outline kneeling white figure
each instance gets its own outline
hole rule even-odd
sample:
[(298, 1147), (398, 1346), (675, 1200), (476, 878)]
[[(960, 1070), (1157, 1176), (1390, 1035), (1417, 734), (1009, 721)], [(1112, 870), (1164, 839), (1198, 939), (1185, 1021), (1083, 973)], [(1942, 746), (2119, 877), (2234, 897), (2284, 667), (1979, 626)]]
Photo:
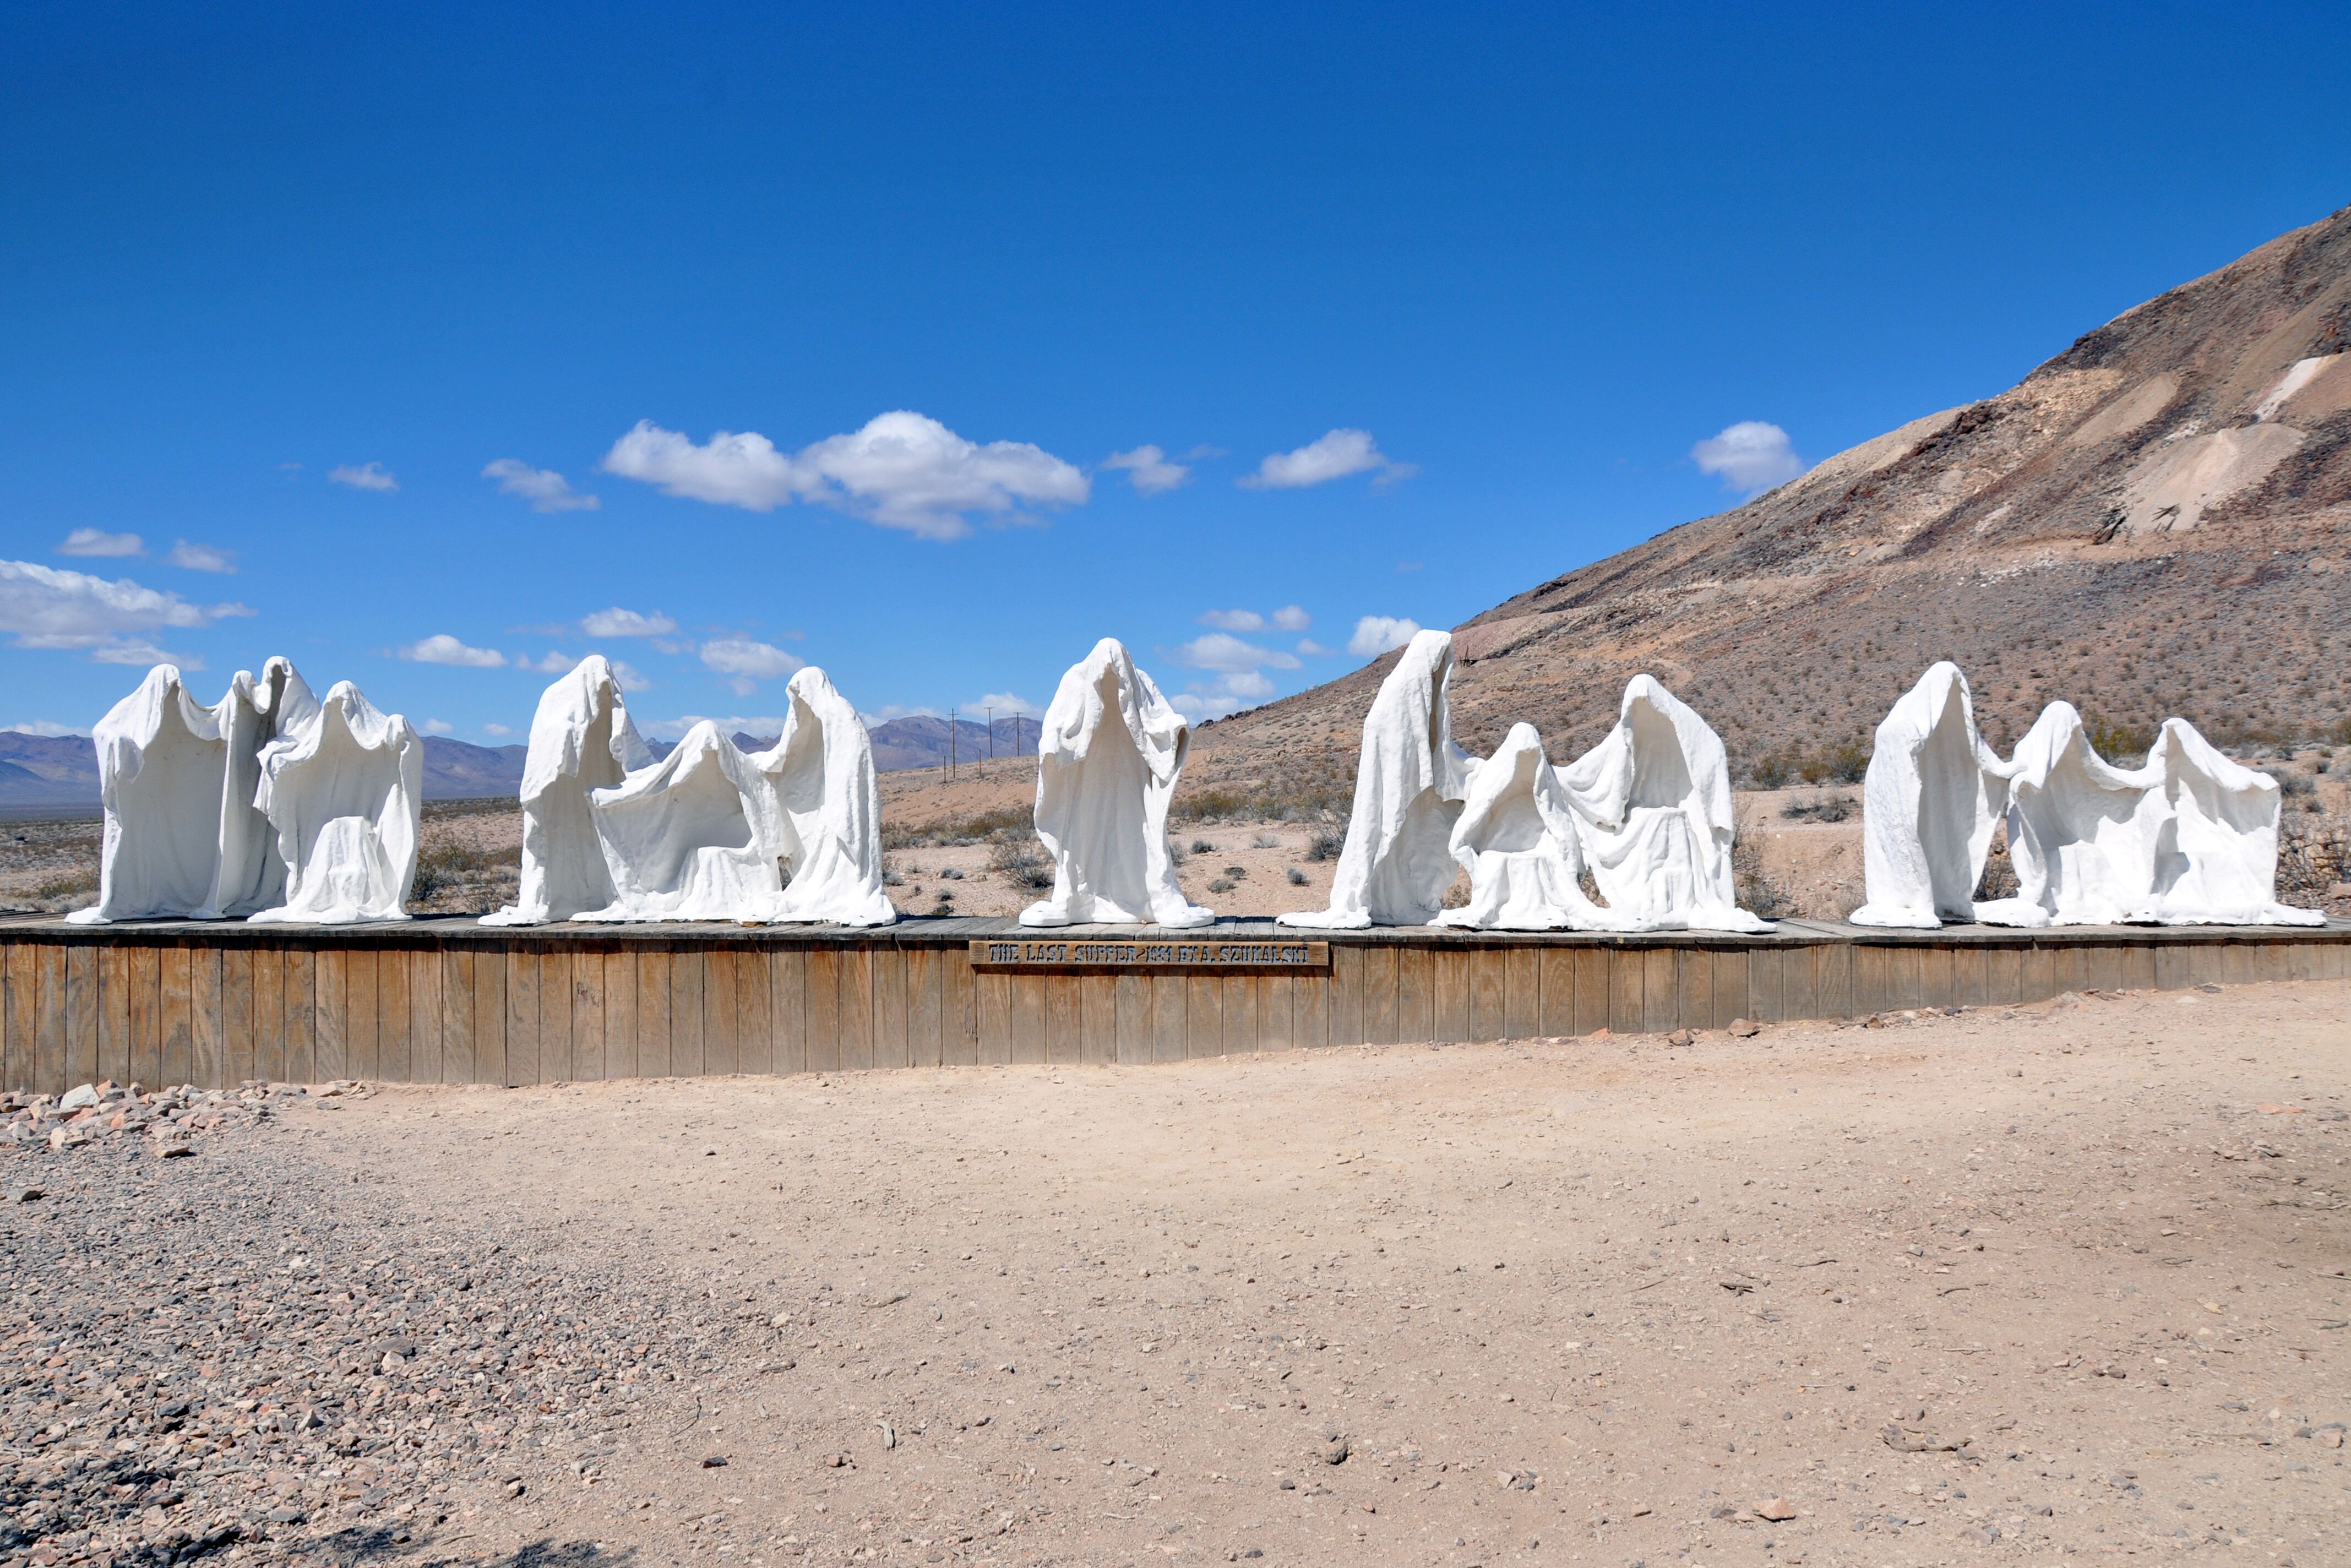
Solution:
[(1955, 664), (1935, 663), (1876, 728), (1864, 788), (1865, 903), (1849, 915), (1853, 924), (1882, 927), (1936, 928), (1945, 921), (1976, 919), (1974, 898), (1994, 832), (2007, 809), (2013, 766), (2000, 759), (1976, 728), (1969, 685)]
[(622, 784), (631, 771), (652, 767), (654, 759), (633, 725), (616, 671), (603, 656), (591, 654), (545, 690), (533, 718), (520, 792), (524, 832), (517, 902), (483, 918), (484, 925), (527, 925), (561, 920), (611, 904), (617, 893), (597, 836), (589, 792)]
[(1040, 725), (1035, 829), (1056, 868), (1053, 893), (1021, 911), (1020, 924), (1034, 927), (1092, 922), (1196, 927), (1214, 921), (1212, 911), (1188, 904), (1176, 882), (1166, 840), (1167, 813), (1188, 747), (1188, 727), (1117, 640), (1106, 638), (1065, 674)]
[(250, 915), (253, 923), (319, 925), (408, 919), (403, 906), (415, 875), (421, 818), (423, 746), (417, 733), (402, 716), (381, 714), (348, 681), (334, 685), (308, 722), (265, 745), (259, 755), (256, 802), (274, 830), (286, 876), (283, 902)]
[(1732, 858), (1735, 827), (1726, 749), (1706, 721), (1646, 673), (1628, 683), (1615, 727), (1598, 745), (1560, 771), (1594, 882), (1613, 915), (1636, 924), (1636, 928), (1764, 932), (1773, 927), (1738, 905)]
[(681, 920), (764, 922), (773, 916), (782, 889), (779, 864), (786, 848), (786, 831), (770, 781), (714, 721), (704, 720), (692, 727), (665, 758), (632, 773), (620, 785), (590, 789), (587, 800), (615, 896), (606, 906), (570, 916), (583, 922)]
[(1638, 919), (1593, 904), (1579, 884), (1583, 867), (1574, 810), (1533, 726), (1519, 722), (1492, 757), (1474, 766), (1465, 804), (1449, 838), (1453, 856), (1471, 880), (1468, 904), (1439, 912), (1430, 923), (1439, 925), (1502, 930), (1629, 930), (1645, 928)]
[(1280, 925), (1306, 929), (1359, 929), (1374, 925), (1425, 925), (1436, 917), (1457, 872), (1452, 839), (1476, 763), (1452, 740), (1448, 686), (1453, 660), (1450, 633), (1426, 629), (1416, 633), (1380, 687), (1365, 718), (1350, 821), (1325, 910), (1281, 914)]

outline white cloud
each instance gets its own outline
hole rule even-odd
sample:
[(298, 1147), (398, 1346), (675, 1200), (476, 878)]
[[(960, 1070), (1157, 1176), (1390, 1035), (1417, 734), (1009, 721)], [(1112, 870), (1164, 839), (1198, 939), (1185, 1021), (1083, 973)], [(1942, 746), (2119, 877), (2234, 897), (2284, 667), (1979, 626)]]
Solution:
[(998, 720), (1019, 716), (1040, 717), (1043, 710), (1036, 705), (1011, 693), (990, 693), (984, 695), (974, 704), (968, 706), (962, 711), (985, 713), (991, 708)]
[(616, 680), (625, 693), (650, 689), (653, 684), (643, 673), (623, 661), (608, 659)]
[(1256, 612), (1245, 610), (1211, 610), (1197, 617), (1200, 623), (1234, 632), (1255, 632), (1264, 631), (1268, 623), (1266, 618)]
[(502, 739), (515, 736), (518, 732), (506, 725), (496, 723), (486, 723), (481, 727), (483, 733), (494, 738)]
[(1276, 610), (1270, 617), (1271, 624), (1277, 629), (1288, 632), (1304, 631), (1311, 624), (1311, 617), (1300, 606), (1293, 604)]
[(643, 420), (617, 442), (601, 464), (607, 472), (656, 485), (666, 494), (764, 512), (797, 500), (822, 503), (853, 516), (932, 538), (953, 538), (968, 532), (967, 513), (1011, 514), (1024, 506), (1075, 505), (1088, 499), (1091, 483), (1078, 468), (1029, 443), (1000, 442), (977, 445), (922, 413), (898, 411), (878, 415), (856, 433), (826, 437), (789, 456), (758, 433), (716, 433), (705, 445)]
[(22, 721), (5, 727), (8, 732), (44, 737), (87, 737), (91, 734), (90, 727), (69, 726), (49, 721)]
[(1370, 658), (1405, 645), (1421, 628), (1418, 623), (1407, 618), (1368, 615), (1360, 618), (1347, 645), (1347, 652), (1359, 658)]
[(339, 465), (329, 470), (327, 476), (329, 481), (360, 489), (387, 493), (395, 492), (400, 488), (396, 479), (392, 474), (383, 470), (380, 463), (371, 461), (360, 466)]
[(874, 710), (860, 712), (860, 720), (870, 729), (898, 719), (919, 716), (943, 719), (946, 716), (944, 709), (925, 705), (914, 706), (890, 704)]
[(1137, 492), (1145, 495), (1161, 494), (1182, 486), (1189, 478), (1189, 469), (1184, 465), (1166, 461), (1165, 451), (1156, 445), (1145, 444), (1128, 452), (1114, 454), (1103, 462), (1104, 468), (1128, 470), (1131, 482)]
[(1268, 455), (1254, 474), (1243, 476), (1235, 482), (1243, 488), (1284, 488), (1311, 486), (1366, 471), (1378, 471), (1381, 484), (1397, 483), (1419, 471), (1415, 465), (1395, 463), (1379, 452), (1369, 431), (1337, 427), (1308, 445), (1286, 453)]
[(559, 651), (550, 650), (538, 660), (533, 661), (525, 654), (517, 654), (513, 661), (513, 666), (521, 670), (551, 674), (568, 674), (580, 662), (575, 658)]
[(1792, 450), (1788, 434), (1776, 424), (1759, 421), (1743, 421), (1730, 424), (1715, 436), (1697, 443), (1689, 454), (1702, 473), (1721, 476), (1726, 489), (1752, 495), (1787, 482), (1804, 472), (1806, 466)]
[(1297, 651), (1300, 654), (1311, 657), (1327, 656), (1336, 651), (1324, 646), (1310, 639), (1302, 639), (1297, 645)]
[(110, 664), (176, 663), (192, 671), (204, 666), (195, 655), (172, 653), (156, 645), (147, 634), (167, 628), (196, 630), (222, 618), (254, 614), (248, 607), (235, 602), (206, 606), (190, 604), (173, 593), (144, 588), (130, 579), (110, 580), (24, 561), (0, 560), (0, 632), (11, 636), (16, 648), (86, 650), (96, 662)]
[(440, 632), (399, 649), (398, 653), (402, 659), (426, 664), (479, 668), (497, 668), (506, 666), (507, 662), (504, 654), (496, 651), (468, 646), (451, 635)]
[(422, 733), (428, 736), (443, 737), (454, 734), (455, 727), (447, 721), (437, 718), (426, 718), (418, 727)]
[(1174, 656), (1178, 663), (1195, 668), (1228, 673), (1258, 670), (1264, 667), (1292, 669), (1301, 667), (1299, 659), (1293, 654), (1258, 646), (1224, 632), (1211, 632), (1176, 647)]
[(85, 527), (73, 529), (56, 549), (56, 553), (71, 557), (127, 558), (142, 556), (145, 552), (143, 539), (136, 533), (109, 533), (97, 528)]
[(500, 458), (486, 465), (481, 476), (497, 480), (500, 493), (530, 498), (534, 512), (555, 513), (576, 510), (595, 510), (601, 507), (600, 497), (574, 492), (563, 476), (552, 470), (536, 468), (516, 458)]
[(805, 661), (768, 643), (744, 638), (723, 638), (705, 643), (699, 651), (702, 661), (709, 669), (732, 676), (729, 685), (737, 696), (752, 695), (758, 681), (787, 677), (804, 666)]
[[(785, 721), (781, 717), (767, 716), (730, 716), (712, 718), (724, 735), (746, 734), (756, 737), (773, 737), (780, 734)], [(705, 716), (690, 715), (669, 720), (640, 720), (640, 732), (649, 738), (674, 741), (679, 739), (695, 725), (704, 721)]]
[(1253, 671), (1228, 672), (1213, 684), (1193, 685), (1168, 699), (1173, 706), (1189, 722), (1222, 717), (1260, 704), (1274, 695), (1274, 687), (1270, 678)]
[(616, 606), (583, 616), (580, 625), (586, 635), (596, 638), (633, 637), (654, 637), (676, 632), (678, 623), (658, 610), (649, 615)]
[(223, 574), (233, 574), (236, 571), (235, 553), (208, 545), (179, 539), (164, 558), (167, 564), (184, 570)]

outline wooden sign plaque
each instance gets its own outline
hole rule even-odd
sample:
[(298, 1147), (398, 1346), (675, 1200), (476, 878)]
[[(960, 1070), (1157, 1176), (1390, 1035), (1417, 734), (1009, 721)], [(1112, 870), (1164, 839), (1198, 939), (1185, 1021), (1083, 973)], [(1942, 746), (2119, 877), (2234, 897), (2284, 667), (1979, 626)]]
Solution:
[(1045, 969), (1094, 971), (1171, 970), (1193, 972), (1298, 971), (1327, 970), (1331, 965), (1327, 941), (1165, 937), (1144, 939), (1083, 937), (1023, 937), (972, 939), (968, 957), (974, 969), (993, 971)]

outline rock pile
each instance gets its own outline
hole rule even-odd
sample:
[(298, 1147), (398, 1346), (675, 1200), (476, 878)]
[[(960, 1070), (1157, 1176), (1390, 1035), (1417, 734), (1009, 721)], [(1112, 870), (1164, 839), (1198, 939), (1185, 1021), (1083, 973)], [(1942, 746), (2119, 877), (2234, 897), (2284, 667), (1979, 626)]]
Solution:
[[(313, 1091), (303, 1085), (249, 1081), (233, 1092), (199, 1090), (188, 1084), (147, 1091), (140, 1083), (118, 1084), (110, 1080), (77, 1086), (61, 1096), (0, 1094), (0, 1142), (19, 1146), (42, 1146), (61, 1153), (89, 1146), (106, 1139), (146, 1136), (156, 1157), (176, 1157), (193, 1153), (195, 1135), (222, 1129), (249, 1127), (271, 1113), (271, 1105), (312, 1099)], [(339, 1081), (316, 1091), (319, 1098), (366, 1093), (365, 1086)]]

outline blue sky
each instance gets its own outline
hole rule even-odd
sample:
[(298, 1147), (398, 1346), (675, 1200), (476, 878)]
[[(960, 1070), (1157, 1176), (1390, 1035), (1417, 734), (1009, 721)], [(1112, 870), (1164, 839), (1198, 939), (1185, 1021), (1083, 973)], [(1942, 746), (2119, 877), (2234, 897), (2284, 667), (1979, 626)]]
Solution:
[(1048, 698), (1062, 667), (1115, 634), (1196, 715), (1301, 688), (1350, 669), (1404, 621), (1444, 626), (1920, 413), (1994, 392), (2116, 311), (2351, 201), (2351, 134), (2311, 64), (2351, 52), (2343, 6), (1716, 9), (1394, 7), (458, 8), (413, 4), (369, 16), (295, 8), (16, 7), (0, 82), (0, 726), (86, 727), (166, 650), (206, 695), (272, 653), (467, 740), (525, 730), (549, 663), (602, 650), (640, 674), (632, 706), (660, 734), (694, 716), (770, 716), (797, 662), (820, 664), (869, 714)]

